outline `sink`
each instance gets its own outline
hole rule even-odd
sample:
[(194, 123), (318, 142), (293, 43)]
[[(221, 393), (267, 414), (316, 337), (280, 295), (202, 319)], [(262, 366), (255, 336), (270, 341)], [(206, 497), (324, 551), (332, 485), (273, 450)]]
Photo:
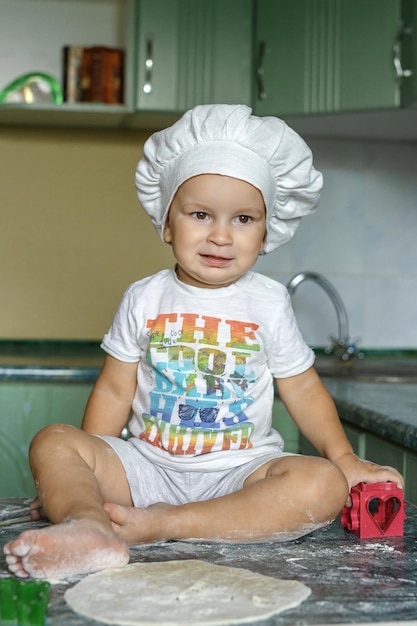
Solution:
[(348, 361), (343, 361), (331, 356), (325, 356), (317, 355), (315, 365), (317, 371), (321, 377), (327, 377), (358, 381), (378, 383), (400, 383), (417, 384), (417, 358), (380, 357), (380, 358), (374, 356), (362, 359), (354, 358)]

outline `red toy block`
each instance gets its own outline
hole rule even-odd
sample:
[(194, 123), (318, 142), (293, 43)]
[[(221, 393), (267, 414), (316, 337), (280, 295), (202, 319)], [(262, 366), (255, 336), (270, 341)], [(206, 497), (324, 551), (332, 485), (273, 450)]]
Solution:
[(404, 532), (405, 507), (403, 490), (398, 488), (394, 482), (366, 484), (360, 483), (352, 488), (350, 493), (352, 501), (352, 507), (344, 507), (342, 511), (341, 522), (344, 527), (361, 538), (390, 537), (403, 536)]

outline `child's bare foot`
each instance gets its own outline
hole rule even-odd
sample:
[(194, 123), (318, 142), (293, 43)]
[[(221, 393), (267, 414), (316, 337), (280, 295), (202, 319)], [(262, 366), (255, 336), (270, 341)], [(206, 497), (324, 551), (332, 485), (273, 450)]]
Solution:
[(112, 503), (105, 503), (104, 508), (112, 523), (113, 529), (120, 539), (129, 545), (172, 539), (174, 538), (171, 534), (168, 528), (170, 517), (169, 513), (178, 507), (162, 503), (155, 504), (143, 509), (144, 508), (127, 507)]
[(39, 579), (50, 578), (63, 578), (99, 570), (111, 567), (120, 567), (126, 565), (129, 560), (129, 550), (125, 543), (110, 530), (100, 527), (89, 520), (79, 519), (66, 521), (56, 525), (41, 529), (25, 531), (16, 539), (3, 546), (9, 570), (18, 577), (23, 578), (30, 577)]

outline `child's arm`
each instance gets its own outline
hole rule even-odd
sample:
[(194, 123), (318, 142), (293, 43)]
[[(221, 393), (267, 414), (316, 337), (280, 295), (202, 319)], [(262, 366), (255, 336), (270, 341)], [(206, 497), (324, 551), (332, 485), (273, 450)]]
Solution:
[(126, 363), (107, 355), (101, 372), (90, 395), (86, 408), (82, 424), (82, 430), (92, 434), (100, 435), (119, 436), (126, 424), (130, 413), (137, 383), (136, 377), (137, 363)]
[(336, 410), (333, 400), (313, 367), (299, 375), (283, 379), (275, 379), (279, 395), (301, 432), (317, 450), (320, 454), (334, 463), (344, 472), (350, 488), (360, 482), (366, 482), (370, 483), (391, 481), (396, 483), (399, 487), (403, 487), (403, 479), (399, 472), (393, 468), (379, 465), (359, 459), (355, 454), (345, 434)]

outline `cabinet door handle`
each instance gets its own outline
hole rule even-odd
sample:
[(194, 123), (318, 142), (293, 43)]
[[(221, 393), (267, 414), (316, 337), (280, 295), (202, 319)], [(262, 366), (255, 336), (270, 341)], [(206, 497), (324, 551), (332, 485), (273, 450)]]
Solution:
[(143, 88), (143, 92), (146, 94), (150, 94), (152, 91), (153, 85), (152, 87), (153, 69), (154, 64), (153, 57), (153, 40), (150, 36), (146, 39), (145, 50), (145, 78)]
[(264, 65), (263, 67), (266, 46), (265, 41), (260, 41), (258, 49), (258, 59), (257, 68), (256, 72), (257, 76), (258, 96), (259, 100), (265, 100), (267, 97), (267, 92), (265, 87), (264, 78)]
[(408, 27), (405, 27), (403, 23), (401, 22), (399, 30), (393, 46), (393, 60), (396, 78), (398, 80), (412, 76), (413, 72), (409, 69), (403, 69), (401, 59), (401, 49), (402, 41), (405, 35), (412, 35), (412, 29)]

